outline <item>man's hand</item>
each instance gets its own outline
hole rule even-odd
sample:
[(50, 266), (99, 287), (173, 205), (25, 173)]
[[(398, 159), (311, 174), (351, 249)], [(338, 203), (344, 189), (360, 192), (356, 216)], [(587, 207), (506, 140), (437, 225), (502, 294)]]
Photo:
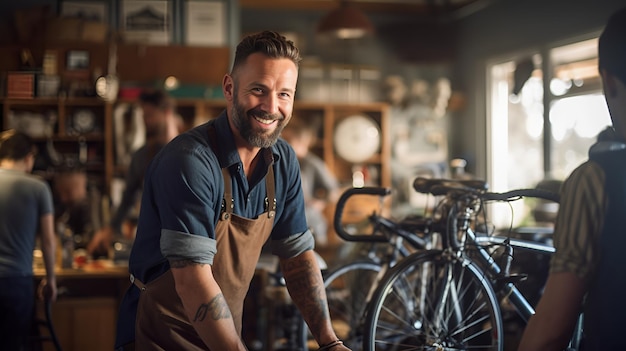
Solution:
[(338, 340), (337, 343), (333, 342), (324, 346), (319, 346), (321, 347), (317, 350), (320, 351), (351, 351), (351, 349), (344, 345), (342, 341)]
[(114, 231), (111, 227), (107, 226), (102, 228), (94, 234), (94, 236), (87, 246), (87, 250), (90, 255), (93, 256), (96, 254), (108, 253), (108, 251), (111, 246), (114, 236)]
[(42, 279), (39, 285), (38, 290), (38, 295), (39, 299), (50, 301), (56, 301), (57, 295), (57, 290), (56, 281), (53, 277), (52, 279)]

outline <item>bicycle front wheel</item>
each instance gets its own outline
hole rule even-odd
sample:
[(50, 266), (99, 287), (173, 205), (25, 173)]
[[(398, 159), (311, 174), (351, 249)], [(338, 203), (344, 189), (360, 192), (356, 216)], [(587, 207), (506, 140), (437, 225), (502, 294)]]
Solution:
[(363, 349), (368, 351), (379, 350), (389, 351), (410, 350), (502, 350), (502, 323), (498, 301), (489, 281), (478, 267), (471, 263), (456, 257), (451, 257), (438, 250), (414, 253), (390, 270), (380, 282), (372, 298), (365, 322)]
[[(369, 291), (376, 283), (378, 272), (382, 269), (379, 263), (367, 260), (361, 260), (346, 264), (324, 274), (324, 279), (330, 316), (333, 327), (339, 338), (343, 340), (344, 344), (355, 351), (361, 349), (362, 335), (358, 326), (362, 324)], [(308, 328), (303, 324), (304, 337), (307, 341), (307, 349), (317, 349), (317, 343), (313, 340)]]

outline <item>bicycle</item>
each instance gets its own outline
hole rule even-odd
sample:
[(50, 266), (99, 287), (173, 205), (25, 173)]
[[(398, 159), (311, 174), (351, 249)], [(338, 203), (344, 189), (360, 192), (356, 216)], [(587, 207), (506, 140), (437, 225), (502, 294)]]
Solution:
[[(362, 323), (365, 307), (377, 282), (389, 268), (415, 251), (430, 248), (429, 218), (420, 217), (395, 220), (385, 217), (375, 211), (365, 219), (365, 223), (353, 224), (351, 230), (346, 229), (343, 223), (344, 208), (348, 200), (356, 196), (379, 196), (382, 203), (385, 197), (391, 194), (391, 189), (383, 187), (348, 188), (338, 199), (333, 223), (336, 232), (344, 241), (365, 244), (363, 251), (357, 253), (357, 258), (339, 266), (322, 272), (325, 284), (330, 316), (335, 330), (346, 346), (357, 351), (362, 342), (362, 334), (360, 329), (355, 327)], [(301, 325), (301, 336), (306, 345), (311, 338), (308, 329), (302, 320)], [(367, 226), (371, 227), (367, 233), (355, 234), (354, 231), (362, 231)], [(304, 349), (308, 351), (308, 344)]]
[[(558, 194), (536, 189), (523, 189), (500, 193), (490, 193), (486, 191), (486, 184), (474, 184), (451, 180), (416, 178), (414, 188), (417, 192), (444, 197), (439, 203), (432, 224), (433, 231), (441, 234), (440, 247), (411, 254), (389, 270), (377, 285), (367, 308), (363, 331), (363, 350), (376, 350), (503, 350), (503, 326), (500, 301), (506, 299), (526, 322), (535, 311), (516, 285), (524, 276), (509, 274), (514, 248), (539, 251), (550, 255), (555, 249), (549, 245), (521, 239), (475, 233), (473, 229), (477, 214), (481, 214), (486, 218), (484, 203), (488, 201), (512, 201), (525, 197), (534, 197), (559, 202)], [(496, 248), (500, 248), (499, 260), (494, 259)]]

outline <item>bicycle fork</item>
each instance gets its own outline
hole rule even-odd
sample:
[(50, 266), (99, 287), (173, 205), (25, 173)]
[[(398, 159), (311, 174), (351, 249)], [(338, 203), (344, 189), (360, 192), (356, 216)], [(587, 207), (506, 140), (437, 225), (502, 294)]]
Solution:
[[(479, 256), (478, 257), (482, 267), (486, 267), (486, 271), (493, 274), (491, 280), (495, 282), (495, 290), (503, 293), (503, 299), (507, 299), (513, 306), (522, 319), (527, 323), (529, 318), (535, 313), (534, 309), (513, 282), (505, 282), (502, 286), (502, 282), (509, 278), (509, 274), (510, 262), (512, 258), (512, 247), (505, 241), (506, 246), (504, 255), (507, 255), (504, 271), (487, 250), (477, 244)], [(475, 234), (471, 231), (468, 233), (470, 238), (475, 238)], [(477, 241), (471, 240), (475, 243)]]

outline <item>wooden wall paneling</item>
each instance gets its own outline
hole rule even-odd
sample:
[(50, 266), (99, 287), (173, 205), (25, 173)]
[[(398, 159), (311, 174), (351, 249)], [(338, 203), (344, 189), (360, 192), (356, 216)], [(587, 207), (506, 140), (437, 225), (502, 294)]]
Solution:
[(123, 44), (118, 47), (118, 62), (117, 73), (122, 81), (133, 82), (153, 82), (171, 75), (177, 77), (182, 84), (221, 85), (224, 74), (230, 70), (230, 49), (226, 47), (202, 47), (180, 46), (148, 46), (136, 44)]
[[(65, 351), (75, 351), (86, 350), (97, 351), (112, 350), (114, 346), (115, 334), (115, 328), (118, 305), (114, 298), (102, 297), (86, 297), (82, 298), (61, 299), (52, 305), (52, 311), (53, 321), (60, 343)], [(52, 350), (51, 345), (46, 344), (46, 350)]]

